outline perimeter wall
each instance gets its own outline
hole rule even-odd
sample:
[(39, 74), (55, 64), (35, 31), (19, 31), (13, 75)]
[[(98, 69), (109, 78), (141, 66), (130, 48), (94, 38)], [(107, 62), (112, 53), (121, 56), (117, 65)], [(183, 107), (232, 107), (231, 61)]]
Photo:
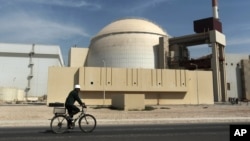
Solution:
[[(81, 84), (81, 91), (80, 96), (87, 105), (111, 105), (113, 96), (121, 94), (141, 94), (145, 96), (145, 105), (154, 105), (177, 104), (214, 104), (213, 90), (212, 73), (211, 71), (193, 71), (177, 69), (136, 69), (95, 67), (82, 67), (78, 68), (66, 67), (49, 67), (48, 90), (48, 98), (47, 103), (58, 102), (64, 102), (68, 94), (73, 88), (75, 84)], [(135, 98), (133, 101), (138, 102)]]

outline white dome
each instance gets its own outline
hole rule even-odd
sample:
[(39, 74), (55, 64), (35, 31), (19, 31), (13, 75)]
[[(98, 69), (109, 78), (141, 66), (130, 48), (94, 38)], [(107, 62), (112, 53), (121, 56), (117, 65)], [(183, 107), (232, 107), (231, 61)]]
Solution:
[(141, 19), (133, 19), (123, 19), (115, 21), (105, 27), (92, 39), (87, 59), (86, 66), (93, 67), (101, 67), (105, 66), (107, 67), (130, 68), (157, 68), (158, 63), (157, 54), (158, 56), (157, 46), (159, 43), (159, 38), (163, 36), (167, 36), (166, 32), (161, 28), (157, 25), (147, 20)]
[(110, 34), (126, 32), (142, 32), (151, 34), (166, 35), (168, 34), (162, 29), (162, 28), (155, 24), (145, 19), (133, 18), (127, 18), (125, 19), (121, 19), (113, 22), (103, 28), (96, 36), (96, 37), (105, 35)]

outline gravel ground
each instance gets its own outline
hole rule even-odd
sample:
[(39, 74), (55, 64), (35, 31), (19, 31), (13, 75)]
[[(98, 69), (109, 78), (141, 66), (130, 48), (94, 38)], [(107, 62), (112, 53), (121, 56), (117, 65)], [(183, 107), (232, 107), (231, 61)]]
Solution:
[[(109, 108), (104, 108), (93, 106), (88, 106), (87, 113), (94, 115), (100, 124), (124, 124), (131, 123), (129, 124), (142, 123), (186, 123), (193, 122), (191, 123), (202, 122), (240, 122), (250, 122), (250, 104), (245, 103), (241, 103), (237, 105), (226, 104), (204, 105), (175, 105), (153, 106), (148, 107), (151, 110), (137, 111), (131, 111), (113, 110)], [(0, 107), (0, 126), (11, 126), (36, 125), (40, 122), (41, 125), (49, 125), (48, 119), (50, 119), (54, 116), (53, 113), (53, 107), (49, 107), (45, 105), (30, 105), (32, 104), (24, 105), (5, 105), (1, 104)]]

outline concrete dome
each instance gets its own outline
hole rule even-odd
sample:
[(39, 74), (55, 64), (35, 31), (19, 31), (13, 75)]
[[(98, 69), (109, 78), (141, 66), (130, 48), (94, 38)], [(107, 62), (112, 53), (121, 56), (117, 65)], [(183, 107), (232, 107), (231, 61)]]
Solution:
[(128, 32), (143, 32), (152, 34), (167, 35), (167, 34), (162, 28), (155, 24), (145, 19), (133, 18), (129, 18), (125, 19), (121, 19), (113, 22), (108, 25), (101, 30), (96, 36), (96, 37), (106, 35), (115, 33)]
[(123, 19), (115, 21), (106, 26), (92, 39), (90, 44), (89, 51), (85, 66), (94, 67), (103, 67), (103, 66), (107, 67), (130, 68), (157, 68), (158, 62), (158, 52), (157, 46), (159, 43), (159, 37), (167, 36), (166, 32), (162, 28), (155, 24), (145, 19), (130, 18), (128, 19)]

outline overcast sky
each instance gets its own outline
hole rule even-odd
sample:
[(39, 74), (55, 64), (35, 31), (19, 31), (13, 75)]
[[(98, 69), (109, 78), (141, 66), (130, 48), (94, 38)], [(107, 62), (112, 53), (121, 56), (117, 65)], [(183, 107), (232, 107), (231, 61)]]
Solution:
[[(156, 23), (164, 29), (170, 36), (180, 36), (194, 33), (193, 28), (193, 21), (196, 20), (213, 16), (212, 15), (212, 11), (211, 0), (0, 0), (0, 42), (5, 43), (14, 43), (58, 45), (61, 47), (64, 59), (67, 59), (68, 52), (71, 46), (76, 45), (82, 47), (88, 47), (90, 43), (91, 38), (97, 34), (103, 27), (117, 19), (128, 17), (136, 17), (145, 18)], [(239, 53), (250, 54), (250, 0), (218, 0), (219, 4), (219, 16), (223, 26), (223, 32), (227, 38), (226, 53)], [(193, 57), (211, 53), (210, 48), (205, 46), (201, 47), (193, 47), (191, 54)]]

